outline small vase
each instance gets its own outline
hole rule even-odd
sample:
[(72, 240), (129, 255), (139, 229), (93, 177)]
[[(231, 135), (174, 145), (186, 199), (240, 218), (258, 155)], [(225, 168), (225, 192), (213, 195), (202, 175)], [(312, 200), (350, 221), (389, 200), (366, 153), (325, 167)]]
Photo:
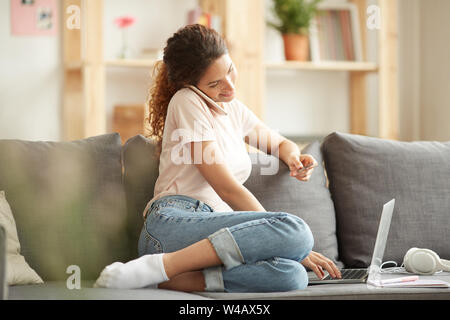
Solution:
[(305, 61), (308, 61), (309, 57), (309, 39), (307, 35), (289, 33), (289, 34), (282, 34), (284, 44), (284, 48), (285, 56), (286, 60)]
[(122, 30), (122, 45), (119, 53), (118, 56), (119, 59), (126, 59), (130, 58), (131, 54), (131, 50), (128, 45), (127, 36), (127, 29), (125, 28), (123, 29)]
[(128, 46), (124, 45), (123, 45), (119, 53), (118, 58), (121, 59), (129, 59), (131, 56), (131, 50)]

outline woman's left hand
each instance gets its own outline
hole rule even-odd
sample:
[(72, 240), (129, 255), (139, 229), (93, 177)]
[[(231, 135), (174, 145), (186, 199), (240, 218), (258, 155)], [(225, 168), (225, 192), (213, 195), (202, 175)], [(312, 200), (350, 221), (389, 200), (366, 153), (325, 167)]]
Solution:
[[(314, 168), (318, 166), (318, 164), (314, 157), (308, 154), (303, 154), (299, 155), (295, 153), (288, 157), (287, 164), (290, 171), (290, 175), (296, 178), (301, 181), (308, 181), (313, 173)], [(307, 168), (299, 172), (297, 172), (303, 168)]]

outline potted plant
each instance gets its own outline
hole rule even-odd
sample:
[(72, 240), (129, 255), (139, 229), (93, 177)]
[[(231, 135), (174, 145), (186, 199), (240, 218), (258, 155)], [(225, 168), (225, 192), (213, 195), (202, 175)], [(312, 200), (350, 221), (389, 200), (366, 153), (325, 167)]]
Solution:
[(309, 40), (308, 36), (311, 19), (316, 15), (318, 3), (322, 0), (273, 0), (274, 4), (272, 9), (275, 15), (279, 20), (279, 24), (267, 21), (268, 25), (279, 31), (282, 35), (284, 44), (284, 48), (286, 60), (295, 60), (304, 61), (308, 60), (309, 54)]

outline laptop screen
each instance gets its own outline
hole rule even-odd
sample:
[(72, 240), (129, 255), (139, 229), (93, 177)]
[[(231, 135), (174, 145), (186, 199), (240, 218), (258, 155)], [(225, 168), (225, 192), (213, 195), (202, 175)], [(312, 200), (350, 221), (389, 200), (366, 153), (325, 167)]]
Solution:
[(373, 279), (379, 272), (382, 263), (387, 240), (393, 213), (395, 203), (395, 199), (392, 200), (385, 204), (384, 204), (379, 225), (373, 254), (371, 264), (369, 268), (369, 279)]

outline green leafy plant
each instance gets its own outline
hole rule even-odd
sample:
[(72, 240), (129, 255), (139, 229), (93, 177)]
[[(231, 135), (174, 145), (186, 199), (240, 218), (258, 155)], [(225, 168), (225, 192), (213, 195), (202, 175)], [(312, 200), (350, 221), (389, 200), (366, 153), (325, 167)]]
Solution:
[(323, 0), (273, 0), (274, 4), (272, 9), (275, 15), (279, 18), (280, 24), (276, 24), (267, 20), (267, 24), (283, 34), (291, 33), (298, 34), (307, 34), (311, 20), (317, 13), (318, 7), (317, 9), (318, 3)]

